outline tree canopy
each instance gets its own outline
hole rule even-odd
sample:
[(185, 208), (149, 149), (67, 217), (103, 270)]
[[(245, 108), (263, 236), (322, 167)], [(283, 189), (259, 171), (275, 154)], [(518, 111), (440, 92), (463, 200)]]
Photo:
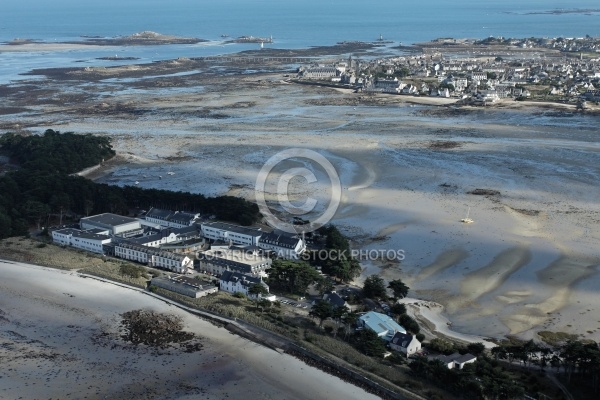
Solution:
[(405, 284), (403, 283), (401, 279), (396, 279), (398, 280), (393, 280), (389, 282), (388, 287), (389, 288), (393, 290), (394, 296), (395, 299), (402, 298), (406, 297), (408, 295), (409, 287)]
[(321, 327), (324, 320), (328, 318), (332, 318), (334, 315), (334, 306), (330, 303), (325, 300), (318, 300), (312, 307), (309, 313), (310, 316), (314, 317), (319, 319), (319, 327)]
[(307, 263), (278, 259), (273, 261), (269, 273), (268, 283), (274, 288), (287, 293), (304, 294), (310, 284), (319, 282), (322, 278), (316, 269)]
[(375, 332), (369, 329), (364, 329), (359, 331), (354, 335), (353, 339), (355, 347), (360, 351), (369, 356), (382, 357), (386, 350), (384, 343), (381, 338), (379, 338)]
[[(324, 247), (325, 252), (317, 252), (313, 253), (310, 259), (311, 264), (321, 266), (322, 272), (331, 276), (343, 282), (348, 282), (359, 276), (361, 269), (359, 261), (352, 255), (348, 239), (342, 235), (340, 231), (332, 224), (321, 227), (317, 232), (320, 236), (324, 238)], [(327, 257), (318, 257), (322, 254), (327, 254)]]
[(363, 293), (365, 297), (370, 298), (378, 298), (387, 299), (387, 294), (386, 289), (384, 281), (380, 276), (376, 275), (372, 275), (367, 277), (363, 286)]
[(211, 198), (198, 194), (128, 186), (122, 187), (99, 184), (87, 179), (69, 174), (102, 162), (114, 154), (108, 138), (57, 132), (49, 130), (43, 135), (22, 136), (10, 133), (0, 136), (1, 151), (21, 166), (18, 170), (0, 176), (0, 238), (26, 234), (30, 226), (34, 225), (38, 227), (65, 222), (65, 217), (75, 222), (82, 216), (107, 212), (127, 215), (130, 209), (156, 207), (215, 215), (219, 219), (250, 225), (260, 218), (258, 206), (243, 199), (229, 196)]
[(0, 137), (0, 143), (2, 150), (8, 154), (11, 159), (25, 169), (32, 170), (48, 170), (65, 174), (74, 173), (102, 162), (111, 158), (116, 154), (111, 145), (109, 138), (90, 135), (79, 135), (71, 132), (61, 133), (48, 128), (43, 135), (32, 135), (26, 136), (14, 133), (6, 133)]

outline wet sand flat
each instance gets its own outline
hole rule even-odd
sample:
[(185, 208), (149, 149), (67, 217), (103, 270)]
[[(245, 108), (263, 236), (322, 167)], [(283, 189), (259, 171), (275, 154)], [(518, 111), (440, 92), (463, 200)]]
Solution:
[[(502, 104), (493, 109), (457, 108), (410, 104), (403, 96), (365, 96), (317, 86), (301, 86), (284, 82), (283, 73), (242, 74), (243, 66), (221, 66), (192, 74), (143, 79), (137, 76), (125, 79), (109, 77), (93, 83), (71, 81), (68, 88), (60, 81), (52, 80), (44, 87), (55, 95), (32, 99), (10, 87), (7, 107), (34, 107), (44, 111), (0, 115), (0, 124), (39, 131), (49, 128), (110, 136), (124, 161), (92, 177), (103, 183), (170, 189), (210, 194), (231, 193), (254, 200), (254, 186), (259, 169), (276, 152), (297, 146), (319, 151), (333, 163), (342, 182), (342, 202), (333, 221), (351, 238), (355, 247), (366, 250), (404, 250), (407, 258), (392, 267), (377, 261), (365, 260), (359, 282), (372, 273), (382, 273), (386, 279), (403, 278), (415, 292), (446, 306), (446, 316), (464, 332), (498, 337), (518, 331), (523, 337), (533, 337), (538, 329), (561, 329), (600, 341), (600, 331), (587, 326), (586, 310), (600, 308), (600, 276), (586, 272), (581, 279), (547, 279), (546, 274), (561, 276), (555, 267), (538, 275), (564, 254), (592, 260), (600, 258), (600, 211), (598, 182), (600, 178), (600, 146), (597, 140), (598, 116), (547, 108), (543, 105)], [(561, 298), (551, 316), (527, 306), (542, 303), (558, 292)], [(537, 318), (524, 318), (517, 329), (510, 321), (519, 309)], [(311, 196), (326, 201), (329, 191), (320, 181)], [(85, 100), (77, 102), (47, 100), (68, 94)], [(475, 188), (496, 191), (498, 195), (472, 195)], [(568, 324), (560, 310), (576, 310)], [(473, 224), (460, 223), (469, 208)], [(297, 193), (305, 195), (311, 192), (299, 186)]]

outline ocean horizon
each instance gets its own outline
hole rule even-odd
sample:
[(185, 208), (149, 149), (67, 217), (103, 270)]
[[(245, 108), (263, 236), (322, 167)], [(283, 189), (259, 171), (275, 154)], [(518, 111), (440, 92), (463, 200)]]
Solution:
[(565, 10), (564, 1), (533, 0), (526, 2), (513, 0), (486, 2), (467, 0), (458, 1), (430, 0), (426, 6), (419, 3), (400, 4), (392, 0), (380, 0), (367, 4), (356, 0), (336, 1), (306, 0), (302, 2), (263, 0), (250, 2), (241, 0), (224, 0), (217, 2), (182, 0), (143, 0), (88, 2), (76, 0), (59, 0), (52, 2), (33, 0), (3, 0), (0, 22), (0, 43), (20, 38), (48, 42), (77, 41), (86, 36), (112, 37), (129, 35), (143, 31), (152, 31), (164, 34), (205, 39), (209, 42), (192, 45), (128, 46), (82, 49), (47, 50), (39, 52), (20, 52), (0, 51), (0, 83), (23, 78), (21, 74), (36, 68), (54, 67), (109, 66), (117, 63), (96, 58), (109, 56), (134, 57), (139, 60), (121, 61), (117, 64), (140, 63), (184, 57), (212, 56), (259, 48), (258, 44), (226, 44), (221, 36), (227, 34), (231, 38), (242, 36), (273, 37), (273, 43), (264, 47), (290, 49), (332, 45), (341, 41), (376, 41), (379, 37), (406, 45), (442, 37), (467, 38), (483, 38), (491, 36), (518, 37), (562, 37), (600, 36), (600, 4), (595, 0), (571, 0)]
[(0, 22), (0, 41), (8, 41), (19, 37), (45, 41), (73, 40), (83, 35), (109, 37), (125, 35), (147, 30), (168, 34), (218, 40), (224, 34), (234, 37), (246, 35), (273, 37), (278, 46), (295, 48), (319, 45), (328, 45), (345, 40), (375, 41), (381, 35), (387, 39), (408, 44), (440, 37), (481, 38), (492, 36), (518, 37), (575, 36), (600, 35), (600, 4), (595, 0), (569, 0), (567, 8), (564, 1), (549, 0), (515, 1), (430, 0), (425, 7), (419, 3), (399, 3), (392, 0), (380, 0), (366, 4), (357, 0), (335, 1), (306, 0), (302, 2), (263, 0), (250, 2), (241, 0), (224, 0), (217, 2), (182, 0), (142, 0), (87, 2), (76, 0), (59, 0), (51, 2), (42, 2), (38, 0), (3, 0)]

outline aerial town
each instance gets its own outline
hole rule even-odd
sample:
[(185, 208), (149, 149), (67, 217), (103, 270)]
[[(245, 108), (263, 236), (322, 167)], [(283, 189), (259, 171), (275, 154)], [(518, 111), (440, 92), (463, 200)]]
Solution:
[[(584, 399), (600, 393), (600, 358), (597, 284), (599, 259), (597, 252), (597, 118), (600, 113), (600, 39), (592, 37), (441, 39), (406, 46), (394, 41), (345, 42), (304, 51), (269, 48), (278, 41), (269, 35), (231, 38), (219, 30), (222, 45), (254, 45), (232, 56), (202, 55), (153, 61), (158, 52), (150, 51), (149, 63), (112, 65), (107, 62), (135, 61), (137, 57), (114, 55), (72, 61), (90, 64), (44, 69), (46, 80), (28, 79), (25, 89), (9, 84), (0, 87), (8, 97), (0, 118), (10, 132), (0, 133), (0, 228), (0, 304), (0, 357), (8, 359), (0, 381), (0, 398), (34, 397), (51, 387), (55, 398), (66, 390), (48, 377), (53, 374), (74, 386), (62, 398), (95, 398), (181, 398), (175, 395), (218, 398), (505, 399)], [(342, 205), (333, 219), (314, 232), (294, 234), (275, 229), (255, 203), (254, 175), (277, 149), (293, 145), (323, 152), (341, 178)], [(143, 33), (115, 39), (126, 47), (145, 38), (152, 47), (167, 39), (174, 45), (197, 44), (205, 41)], [(134, 343), (128, 321), (130, 315), (147, 315), (141, 333), (151, 339)], [(76, 46), (82, 43), (41, 43), (17, 39), (5, 46)], [(353, 254), (408, 254), (408, 258), (330, 256)], [(113, 40), (91, 36), (93, 47)], [(100, 388), (115, 379), (116, 394)], [(294, 224), (311, 224), (309, 220), (290, 216)], [(40, 384), (27, 393), (28, 380)]]
[(421, 45), (419, 54), (368, 60), (358, 60), (351, 57), (347, 60), (330, 64), (309, 65), (298, 68), (298, 78), (305, 80), (326, 81), (366, 93), (380, 93), (447, 98), (455, 99), (457, 104), (487, 106), (504, 99), (521, 101), (530, 100), (565, 103), (576, 103), (578, 108), (586, 109), (589, 102), (600, 102), (600, 59), (597, 52), (600, 45), (594, 38), (516, 39), (492, 38), (479, 41), (440, 39)]

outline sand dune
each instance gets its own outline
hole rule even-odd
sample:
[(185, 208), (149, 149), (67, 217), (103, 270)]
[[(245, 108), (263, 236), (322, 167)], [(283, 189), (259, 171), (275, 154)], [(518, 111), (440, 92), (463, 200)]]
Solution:
[[(510, 330), (514, 334), (520, 333), (543, 324), (549, 320), (551, 314), (563, 309), (568, 303), (573, 287), (576, 283), (597, 273), (598, 260), (582, 257), (562, 256), (554, 262), (537, 273), (541, 283), (550, 288), (550, 296), (541, 302), (532, 304), (526, 304), (520, 307), (514, 312), (503, 317), (502, 321)], [(559, 322), (560, 328), (564, 330), (566, 325)]]
[(425, 279), (431, 276), (442, 272), (446, 269), (458, 264), (469, 256), (468, 252), (463, 249), (452, 249), (443, 252), (438, 255), (434, 262), (425, 267), (421, 269), (416, 278), (417, 279)]
[(482, 268), (468, 274), (462, 279), (460, 289), (460, 295), (448, 301), (447, 308), (450, 313), (456, 312), (459, 308), (464, 307), (484, 294), (488, 293), (501, 286), (504, 281), (513, 273), (528, 263), (531, 257), (530, 250), (526, 247), (514, 247), (506, 250), (496, 256), (489, 264)]

